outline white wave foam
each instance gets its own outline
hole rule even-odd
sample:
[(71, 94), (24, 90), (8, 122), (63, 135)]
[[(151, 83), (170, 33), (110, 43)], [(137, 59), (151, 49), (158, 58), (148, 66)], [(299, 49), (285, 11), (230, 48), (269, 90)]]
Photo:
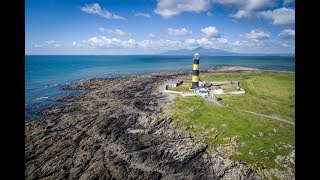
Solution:
[(49, 97), (40, 97), (35, 99), (33, 100), (36, 100), (47, 99)]
[(54, 87), (58, 85), (54, 83), (53, 83), (43, 86), (46, 87)]

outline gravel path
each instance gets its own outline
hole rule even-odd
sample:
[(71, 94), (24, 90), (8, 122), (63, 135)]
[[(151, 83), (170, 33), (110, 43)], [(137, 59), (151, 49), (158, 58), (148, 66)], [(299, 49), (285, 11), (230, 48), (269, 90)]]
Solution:
[(240, 111), (249, 113), (254, 114), (256, 115), (265, 117), (279, 121), (287, 123), (292, 125), (295, 126), (295, 123), (291, 121), (281, 118), (274, 116), (262, 114), (250, 111), (240, 109), (229, 107), (230, 108), (235, 109)]
[(239, 111), (248, 113), (260, 116), (265, 117), (279, 121), (287, 123), (292, 125), (295, 126), (295, 123), (286, 119), (281, 118), (274, 116), (262, 114), (254, 112), (241, 109), (231, 107), (222, 105), (222, 104), (217, 101), (217, 99), (210, 96), (207, 96), (209, 97), (203, 99), (207, 100), (212, 103), (218, 106), (228, 107), (229, 108), (234, 109)]

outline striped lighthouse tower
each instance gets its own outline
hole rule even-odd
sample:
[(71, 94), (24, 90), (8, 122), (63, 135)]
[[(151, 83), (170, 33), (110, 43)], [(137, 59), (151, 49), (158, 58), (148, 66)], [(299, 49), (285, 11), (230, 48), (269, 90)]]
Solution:
[(200, 58), (199, 60), (199, 55), (197, 52), (194, 56), (193, 63), (192, 81), (192, 85), (191, 89), (196, 89), (199, 85), (199, 64)]

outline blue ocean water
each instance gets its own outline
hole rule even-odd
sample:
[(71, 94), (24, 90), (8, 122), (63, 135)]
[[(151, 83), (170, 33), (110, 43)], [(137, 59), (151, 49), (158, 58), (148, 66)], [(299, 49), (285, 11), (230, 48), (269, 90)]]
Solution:
[[(193, 56), (185, 56), (144, 55), (137, 55), (115, 56), (108, 55), (102, 56), (43, 56), (25, 55), (25, 73), (26, 77), (25, 84), (25, 106), (26, 118), (30, 119), (38, 117), (33, 114), (45, 107), (58, 104), (52, 100), (65, 94), (76, 93), (76, 91), (65, 91), (59, 90), (59, 86), (77, 81), (81, 81), (97, 77), (115, 77), (144, 74), (155, 72), (192, 71)], [(200, 56), (200, 70), (228, 65), (233, 66), (233, 65), (257, 68), (271, 70), (295, 71), (295, 56)]]

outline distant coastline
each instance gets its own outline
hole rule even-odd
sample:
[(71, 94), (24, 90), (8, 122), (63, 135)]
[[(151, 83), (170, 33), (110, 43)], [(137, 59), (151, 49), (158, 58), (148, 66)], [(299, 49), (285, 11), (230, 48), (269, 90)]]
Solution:
[[(62, 55), (57, 56), (53, 55), (46, 56), (40, 55), (39, 56), (27, 55), (25, 60), (26, 68), (26, 88), (25, 92), (26, 96), (26, 116), (31, 117), (33, 113), (40, 110), (45, 106), (56, 104), (54, 99), (73, 92), (59, 90), (59, 87), (70, 83), (87, 80), (93, 78), (110, 78), (149, 74), (157, 72), (192, 72), (192, 57), (188, 56), (138, 55), (120, 55), (116, 56), (112, 55), (102, 55), (92, 56), (88, 55), (84, 56)], [(242, 66), (267, 70), (284, 71), (290, 71), (294, 72), (295, 66), (294, 57), (286, 57), (250, 56), (246, 57), (226, 56), (200, 56), (200, 72), (223, 66)], [(42, 97), (49, 97), (47, 98), (38, 99)]]
[[(89, 81), (93, 79), (100, 78), (102, 77), (95, 77), (91, 78), (85, 79), (78, 81), (73, 81), (63, 84), (58, 85), (60, 86), (54, 86), (51, 88), (55, 88), (59, 93), (54, 97), (41, 96), (41, 94), (37, 97), (31, 100), (38, 102), (40, 100), (44, 100), (46, 103), (42, 105), (38, 103), (37, 104), (37, 108), (33, 107), (32, 104), (25, 103), (27, 107), (30, 107), (34, 109), (27, 108), (26, 110), (27, 118), (28, 121), (43, 117), (43, 116), (38, 114), (38, 112), (43, 110), (44, 109), (52, 107), (55, 107), (62, 103), (57, 103), (56, 99), (58, 99), (62, 96), (67, 95), (77, 95), (82, 92), (77, 89), (78, 88), (73, 88), (75, 84), (79, 84), (80, 83)], [(267, 70), (256, 68), (247, 67), (243, 66), (235, 66), (229, 65), (231, 66), (223, 66), (215, 67), (210, 69), (206, 69), (201, 71), (203, 73), (213, 72), (214, 73), (230, 73), (250, 71), (258, 71), (281, 72), (287, 72), (294, 73), (294, 71)], [(112, 77), (110, 78), (122, 79), (120, 78), (135, 77), (142, 77), (152, 75), (166, 75), (186, 74), (190, 74), (190, 71), (184, 70), (180, 70), (182, 71), (170, 72), (154, 72), (139, 74), (128, 75), (122, 76)]]
[(162, 55), (187, 55), (191, 56), (196, 52), (202, 55), (203, 56), (295, 56), (295, 54), (274, 53), (264, 54), (266, 53), (251, 53), (235, 52), (227, 51), (220, 49), (211, 48), (197, 47), (198, 48), (190, 49), (182, 49), (167, 51), (159, 54)]

